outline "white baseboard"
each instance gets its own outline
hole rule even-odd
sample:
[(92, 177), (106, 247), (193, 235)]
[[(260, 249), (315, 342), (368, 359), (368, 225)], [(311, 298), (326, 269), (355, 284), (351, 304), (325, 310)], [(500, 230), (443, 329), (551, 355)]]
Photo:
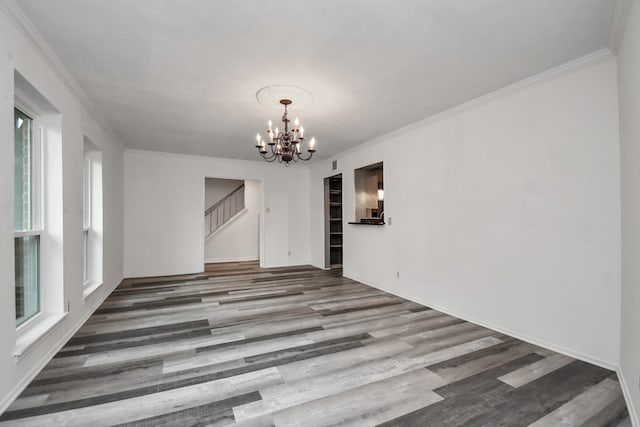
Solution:
[(587, 362), (606, 369), (614, 371), (618, 371), (618, 366), (607, 361), (601, 360), (586, 354), (551, 343), (545, 341), (507, 328), (489, 323), (455, 311), (448, 308), (435, 305), (427, 301), (423, 301), (408, 295), (402, 295), (388, 289), (368, 283), (357, 278), (344, 275), (344, 276), (375, 288), (431, 308), (441, 312), (478, 325), (510, 336), (540, 347), (545, 348), (570, 357)]
[(231, 262), (252, 261), (257, 261), (260, 259), (256, 256), (250, 256), (246, 257), (241, 257), (219, 258), (209, 258), (205, 259), (205, 263), (220, 263)]
[(72, 326), (62, 338), (52, 345), (50, 349), (46, 354), (25, 376), (11, 391), (0, 400), (0, 414), (2, 414), (24, 390), (30, 383), (51, 360), (55, 355), (66, 343), (85, 323), (88, 319), (95, 311), (122, 281), (122, 279), (113, 285), (111, 289), (89, 310)]
[[(621, 368), (618, 368), (616, 371), (620, 384), (626, 403), (629, 414), (630, 419), (633, 427), (640, 427), (640, 422), (635, 408), (633, 405), (633, 401), (628, 387), (628, 383), (626, 380)], [(633, 384), (634, 382), (630, 383)]]

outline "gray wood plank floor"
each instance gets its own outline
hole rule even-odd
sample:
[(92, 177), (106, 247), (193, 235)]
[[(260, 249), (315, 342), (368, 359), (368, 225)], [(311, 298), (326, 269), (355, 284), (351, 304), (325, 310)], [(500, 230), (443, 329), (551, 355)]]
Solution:
[(616, 373), (576, 360), (461, 320), (340, 276), (340, 271), (324, 271), (308, 267), (260, 269), (256, 262), (208, 265), (204, 274), (191, 276), (133, 279), (123, 282), (0, 418), (0, 425), (33, 426), (349, 426), (616, 426), (628, 416)]

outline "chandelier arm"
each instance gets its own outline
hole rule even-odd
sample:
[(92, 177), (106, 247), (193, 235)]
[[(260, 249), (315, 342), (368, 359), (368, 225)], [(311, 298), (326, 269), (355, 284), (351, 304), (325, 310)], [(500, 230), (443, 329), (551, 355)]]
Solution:
[(268, 162), (274, 162), (276, 160), (276, 156), (274, 155), (272, 155), (268, 157), (264, 154), (266, 153), (261, 153), (262, 157)]
[(275, 154), (273, 153), (273, 149), (271, 146), (271, 151), (270, 155), (266, 155), (269, 153), (265, 150), (265, 152), (260, 151), (261, 156), (266, 159), (269, 159), (275, 157)]
[(281, 140), (277, 139), (275, 144), (274, 145), (270, 145), (270, 149), (271, 153), (269, 157), (267, 158), (271, 159), (272, 162), (278, 159), (279, 156), (280, 158), (280, 154), (278, 154), (277, 147)]
[(304, 157), (300, 154), (302, 153), (296, 153), (298, 158), (303, 161), (307, 161), (311, 159), (313, 155), (313, 153), (309, 153), (308, 157)]

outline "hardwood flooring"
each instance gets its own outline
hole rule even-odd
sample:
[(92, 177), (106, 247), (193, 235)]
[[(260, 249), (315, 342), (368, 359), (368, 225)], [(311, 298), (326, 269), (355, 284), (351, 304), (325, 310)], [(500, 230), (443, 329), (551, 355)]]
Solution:
[(618, 381), (613, 372), (535, 346), (405, 300), (340, 276), (340, 271), (324, 271), (308, 267), (260, 269), (256, 262), (208, 265), (204, 274), (190, 276), (134, 279), (122, 283), (0, 418), (0, 426), (317, 426), (340, 425), (369, 426), (616, 426), (628, 416)]

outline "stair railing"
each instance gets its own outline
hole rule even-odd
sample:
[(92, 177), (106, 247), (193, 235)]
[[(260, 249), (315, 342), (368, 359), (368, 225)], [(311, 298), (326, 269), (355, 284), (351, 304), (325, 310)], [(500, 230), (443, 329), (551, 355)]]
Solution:
[(219, 201), (205, 211), (205, 238), (209, 237), (217, 230), (229, 221), (245, 208), (244, 194), (245, 186), (243, 183)]

